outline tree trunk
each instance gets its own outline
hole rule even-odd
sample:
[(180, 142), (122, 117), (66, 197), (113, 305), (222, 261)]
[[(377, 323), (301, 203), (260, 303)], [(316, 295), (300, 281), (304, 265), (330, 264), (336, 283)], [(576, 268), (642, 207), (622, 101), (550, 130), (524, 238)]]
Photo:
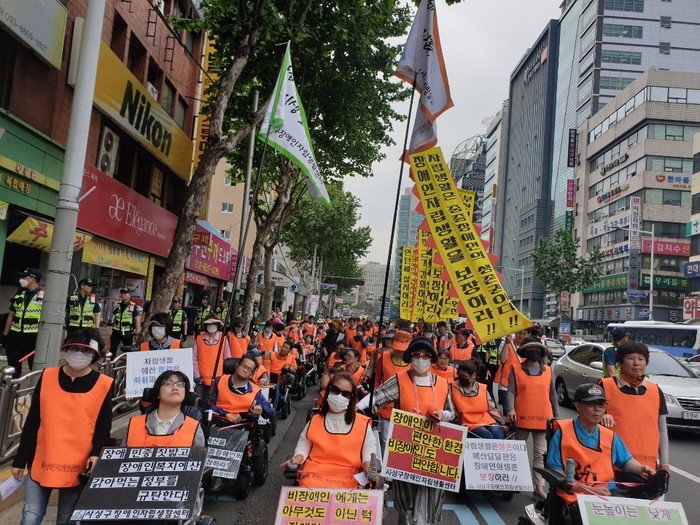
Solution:
[(272, 317), (272, 305), (275, 288), (275, 284), (271, 278), (272, 264), (274, 251), (274, 247), (268, 247), (266, 244), (264, 253), (263, 276), (263, 281), (265, 289), (261, 302), (261, 311), (263, 314), (263, 318), (268, 318)]
[(248, 277), (243, 299), (242, 311), (241, 315), (243, 319), (243, 327), (249, 327), (253, 316), (254, 299), (257, 292), (257, 276), (262, 272), (263, 244), (259, 229), (253, 248), (251, 259), (251, 265), (249, 270)]

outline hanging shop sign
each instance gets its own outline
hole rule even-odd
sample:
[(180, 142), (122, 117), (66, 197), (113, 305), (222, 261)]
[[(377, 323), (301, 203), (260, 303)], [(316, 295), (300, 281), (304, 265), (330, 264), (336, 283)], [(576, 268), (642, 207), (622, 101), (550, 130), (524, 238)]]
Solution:
[(229, 276), (229, 267), (231, 252), (230, 246), (226, 241), (214, 234), (202, 225), (201, 221), (198, 221), (195, 231), (195, 235), (199, 235), (202, 239), (208, 232), (210, 240), (208, 244), (193, 245), (192, 250), (186, 264), (186, 268), (219, 280), (227, 281)]
[(629, 157), (628, 153), (625, 153), (613, 160), (609, 163), (602, 166), (601, 165), (600, 172), (601, 175), (605, 175), (609, 171), (622, 164), (627, 161)]
[(569, 129), (568, 152), (567, 159), (567, 167), (575, 167), (576, 165), (578, 149), (577, 146), (578, 130), (574, 128)]
[(621, 193), (626, 190), (630, 187), (629, 183), (625, 183), (615, 187), (608, 191), (598, 195), (596, 199), (598, 203), (608, 202), (617, 197)]
[[(37, 249), (48, 253), (50, 250), (54, 226), (52, 222), (33, 217), (28, 217), (23, 223), (8, 236), (7, 241)], [(76, 232), (73, 248), (73, 251), (77, 251), (83, 248), (84, 245), (92, 239), (92, 236), (81, 232)]]
[[(690, 256), (690, 243), (686, 243), (670, 241), (664, 241), (654, 240), (654, 251), (655, 255), (667, 255)], [(642, 253), (651, 253), (651, 249), (652, 243), (650, 239), (642, 241)]]
[(145, 276), (148, 272), (148, 266), (149, 256), (145, 253), (104, 239), (94, 238), (85, 245), (82, 256), (82, 262)]

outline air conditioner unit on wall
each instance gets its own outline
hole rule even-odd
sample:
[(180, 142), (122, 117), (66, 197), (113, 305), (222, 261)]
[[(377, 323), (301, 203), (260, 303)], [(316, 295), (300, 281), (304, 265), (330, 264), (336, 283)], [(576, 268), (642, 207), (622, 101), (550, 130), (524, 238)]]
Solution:
[(145, 85), (147, 91), (157, 102), (159, 94), (159, 93), (157, 89), (156, 89), (154, 85), (147, 81)]
[(98, 155), (98, 169), (108, 175), (113, 177), (116, 167), (118, 154), (119, 136), (112, 130), (106, 126), (104, 126), (102, 132)]

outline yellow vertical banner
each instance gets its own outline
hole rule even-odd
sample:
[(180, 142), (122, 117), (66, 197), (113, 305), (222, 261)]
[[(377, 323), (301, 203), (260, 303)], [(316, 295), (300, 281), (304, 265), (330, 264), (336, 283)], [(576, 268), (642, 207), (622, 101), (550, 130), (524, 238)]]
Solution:
[(427, 232), (419, 230), (417, 234), (417, 242), (416, 246), (417, 254), (417, 271), (416, 285), (414, 292), (414, 298), (412, 316), (414, 321), (423, 319), (425, 303), (429, 285), (430, 270), (432, 262), (432, 250), (426, 246), (426, 242), (430, 234)]
[(146, 281), (146, 291), (144, 300), (152, 300), (155, 266), (155, 256), (149, 256), (148, 271)]
[(464, 205), (464, 212), (466, 215), (469, 222), (473, 222), (473, 213), (475, 205), (476, 199), (476, 193), (472, 191), (463, 189), (458, 189), (458, 193)]
[(412, 316), (413, 290), (413, 264), (415, 256), (415, 248), (408, 246), (402, 246), (402, 253), (400, 287), (400, 318), (406, 320), (410, 320)]
[(409, 156), (413, 175), (426, 218), (452, 282), (479, 338), (485, 342), (531, 327), (530, 320), (517, 309), (502, 286), (474, 227), (466, 213), (465, 207), (439, 147), (431, 149)]

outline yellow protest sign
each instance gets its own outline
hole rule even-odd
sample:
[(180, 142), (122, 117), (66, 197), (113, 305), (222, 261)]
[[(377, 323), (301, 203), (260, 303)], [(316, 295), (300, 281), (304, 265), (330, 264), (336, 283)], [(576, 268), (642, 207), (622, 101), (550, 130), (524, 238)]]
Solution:
[[(52, 222), (32, 217), (28, 217), (7, 239), (7, 241), (19, 244), (40, 250), (46, 252), (50, 251), (54, 226)], [(73, 251), (78, 251), (88, 242), (92, 239), (91, 235), (85, 234), (80, 232), (76, 232), (74, 240)]]
[(515, 306), (502, 286), (474, 227), (465, 211), (465, 206), (445, 162), (440, 148), (433, 148), (409, 156), (413, 175), (426, 218), (452, 282), (479, 338), (485, 342), (525, 329), (532, 324)]
[(413, 264), (415, 256), (415, 248), (410, 246), (402, 246), (402, 252), (400, 286), (400, 319), (411, 320), (413, 297)]
[(103, 239), (94, 238), (91, 242), (86, 245), (84, 250), (82, 259), (84, 263), (88, 263), (119, 270), (144, 276), (148, 274), (149, 257), (146, 253)]

